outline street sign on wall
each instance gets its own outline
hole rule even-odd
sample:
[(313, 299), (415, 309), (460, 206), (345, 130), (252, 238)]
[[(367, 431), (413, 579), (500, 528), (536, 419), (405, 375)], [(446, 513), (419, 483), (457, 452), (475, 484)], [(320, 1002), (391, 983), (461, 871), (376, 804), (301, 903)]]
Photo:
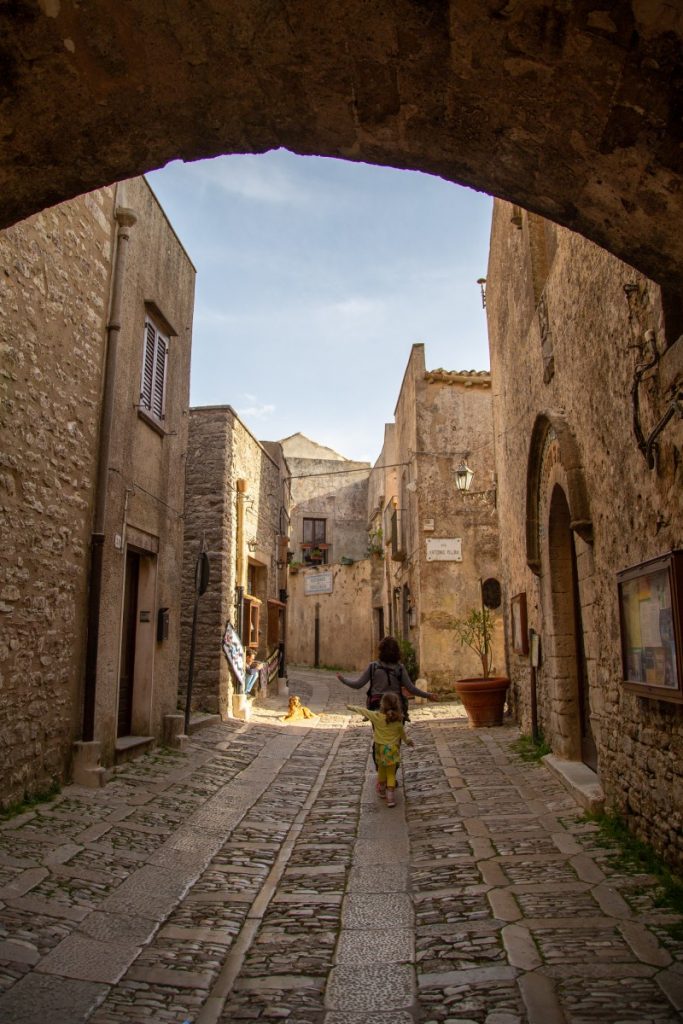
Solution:
[(462, 542), (461, 538), (426, 538), (427, 556), (427, 561), (462, 561)]
[(331, 570), (320, 572), (309, 572), (304, 575), (304, 596), (328, 593), (333, 593), (333, 575)]

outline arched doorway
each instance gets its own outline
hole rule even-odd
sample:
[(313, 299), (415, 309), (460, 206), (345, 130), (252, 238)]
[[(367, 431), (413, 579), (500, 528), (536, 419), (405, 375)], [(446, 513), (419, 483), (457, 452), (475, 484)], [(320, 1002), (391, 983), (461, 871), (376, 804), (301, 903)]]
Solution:
[(526, 553), (528, 566), (540, 579), (540, 630), (545, 654), (539, 676), (539, 714), (543, 731), (555, 754), (562, 759), (581, 761), (597, 771), (597, 752), (591, 720), (590, 683), (595, 674), (595, 662), (587, 661), (585, 637), (592, 629), (592, 608), (588, 600), (593, 580), (593, 523), (581, 451), (565, 417), (553, 411), (537, 415), (529, 445), (526, 497)]
[(570, 760), (581, 760), (597, 772), (597, 750), (591, 726), (588, 672), (584, 641), (584, 628), (579, 587), (575, 540), (571, 527), (569, 504), (562, 488), (556, 484), (553, 489), (549, 509), (548, 532), (548, 569), (550, 588), (551, 619), (548, 635), (551, 653), (550, 663), (552, 675), (552, 716), (554, 747), (559, 755)]
[(198, 5), (186, 0), (101, 0), (95, 5), (69, 0), (16, 0), (0, 13), (0, 55), (4, 69), (0, 93), (0, 227), (45, 207), (102, 185), (150, 170), (178, 157), (188, 160), (228, 153), (262, 152), (275, 148), (420, 170), (503, 197), (586, 235), (661, 283), (679, 287), (683, 276), (683, 168), (680, 145), (680, 54), (683, 26), (676, 4), (544, 5), (534, 0), (465, 0), (322, 3), (255, 4), (243, 2)]

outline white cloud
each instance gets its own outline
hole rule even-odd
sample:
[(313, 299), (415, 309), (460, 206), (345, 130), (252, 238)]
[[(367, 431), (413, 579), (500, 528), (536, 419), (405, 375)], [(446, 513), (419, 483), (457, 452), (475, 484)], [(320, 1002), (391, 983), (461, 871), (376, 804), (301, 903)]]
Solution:
[(240, 417), (249, 417), (257, 419), (264, 419), (272, 415), (277, 407), (274, 404), (262, 403), (247, 407), (240, 407), (238, 410)]
[(353, 318), (366, 317), (370, 315), (375, 315), (384, 307), (380, 301), (360, 296), (352, 296), (345, 299), (335, 302), (323, 307), (320, 312), (324, 314), (330, 313), (342, 316), (348, 318)]
[(201, 180), (230, 194), (252, 201), (271, 204), (308, 205), (311, 201), (311, 193), (302, 180), (298, 180), (280, 164), (263, 160), (259, 155), (235, 155), (201, 162), (197, 165), (196, 173)]
[(386, 302), (382, 299), (374, 299), (359, 295), (351, 295), (341, 299), (323, 302), (307, 301), (299, 296), (294, 296), (288, 305), (283, 304), (276, 308), (269, 307), (249, 308), (240, 307), (232, 311), (198, 305), (195, 312), (195, 325), (209, 327), (237, 327), (241, 325), (260, 325), (271, 330), (281, 330), (284, 323), (291, 322), (293, 328), (315, 320), (324, 323), (332, 319), (344, 321), (356, 321), (383, 317), (386, 311)]

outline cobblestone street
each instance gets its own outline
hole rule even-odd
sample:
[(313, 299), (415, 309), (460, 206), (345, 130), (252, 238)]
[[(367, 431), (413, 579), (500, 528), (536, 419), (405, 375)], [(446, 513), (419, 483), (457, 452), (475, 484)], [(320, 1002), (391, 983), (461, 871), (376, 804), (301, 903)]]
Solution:
[(368, 724), (344, 710), (357, 696), (328, 673), (291, 670), (290, 689), (321, 716), (298, 727), (282, 722), (286, 698), (271, 698), (255, 708), (252, 722), (212, 724), (193, 733), (186, 754), (157, 751), (117, 769), (114, 781), (98, 792), (69, 786), (57, 798), (0, 826), (0, 1021), (4, 1024), (184, 1024), (288, 1021), (292, 1024), (472, 1024), (586, 1024), (661, 1024), (680, 1020), (683, 1009), (683, 946), (665, 928), (679, 919), (657, 905), (654, 879), (617, 870), (572, 798), (543, 765), (524, 763), (510, 749), (516, 729), (469, 730), (461, 708), (454, 704), (424, 705), (411, 711), (415, 750), (405, 750), (397, 808), (390, 810), (375, 796)]

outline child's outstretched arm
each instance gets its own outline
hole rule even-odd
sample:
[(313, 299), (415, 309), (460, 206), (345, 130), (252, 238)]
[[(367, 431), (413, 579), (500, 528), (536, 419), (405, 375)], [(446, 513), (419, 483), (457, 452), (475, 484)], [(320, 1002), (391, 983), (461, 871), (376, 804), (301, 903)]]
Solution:
[(366, 708), (361, 706), (351, 705), (350, 704), (346, 706), (348, 710), (358, 714), (370, 721), (374, 724), (377, 718), (377, 712), (370, 711)]

